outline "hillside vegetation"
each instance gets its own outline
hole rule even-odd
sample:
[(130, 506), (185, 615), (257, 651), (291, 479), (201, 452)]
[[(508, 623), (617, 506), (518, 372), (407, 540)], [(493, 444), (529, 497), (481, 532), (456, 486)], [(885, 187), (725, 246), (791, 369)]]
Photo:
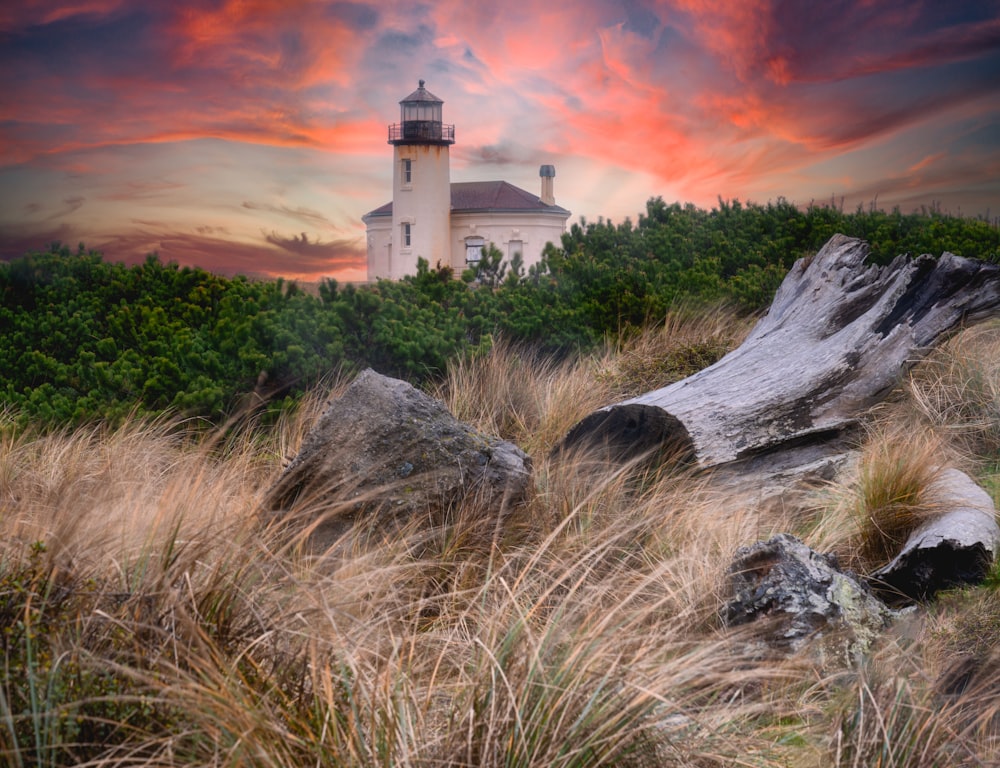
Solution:
[(724, 303), (747, 315), (764, 309), (793, 260), (818, 250), (836, 231), (870, 241), (873, 261), (885, 261), (901, 253), (950, 252), (1000, 262), (1000, 230), (983, 221), (950, 217), (931, 210), (908, 215), (872, 210), (845, 214), (833, 207), (813, 206), (803, 211), (784, 201), (763, 206), (723, 202), (710, 211), (652, 199), (636, 223), (574, 223), (559, 247), (549, 247), (541, 264), (527, 271), (501, 262), (494, 248), (475, 274), (454, 281), (450, 272), (422, 263), (416, 276), (357, 288), (327, 280), (311, 293), (292, 283), (219, 277), (205, 271), (162, 263), (153, 255), (134, 268), (105, 261), (99, 253), (57, 245), (0, 266), (0, 398), (23, 424), (81, 424), (169, 412), (219, 425), (269, 407), (269, 418), (332, 373), (350, 374), (367, 367), (426, 386), (442, 381), (450, 363), (486, 352), (499, 339), (562, 360), (635, 335), (641, 327), (662, 322), (672, 308)]
[[(739, 344), (793, 258), (814, 251), (835, 231), (868, 236), (880, 261), (904, 251), (953, 252), (998, 260), (997, 231), (982, 223), (939, 216), (730, 205), (708, 212), (652, 201), (637, 224), (580, 224), (527, 275), (492, 256), (473, 282), (424, 266), (412, 279), (360, 288), (325, 282), (314, 296), (289, 283), (224, 278), (150, 259), (135, 268), (107, 263), (98, 254), (56, 247), (0, 267), (0, 398), (0, 762), (12, 766), (426, 767), (753, 766), (768, 768), (995, 766), (1000, 747), (1000, 569), (983, 586), (954, 591), (896, 621), (863, 659), (832, 658), (819, 644), (791, 657), (761, 653), (751, 627), (726, 628), (720, 620), (726, 568), (737, 548), (784, 531), (862, 571), (882, 564), (906, 534), (895, 521), (919, 520), (937, 464), (957, 464), (1000, 497), (1000, 323), (964, 330), (916, 368), (871, 419), (858, 472), (781, 507), (713, 487), (710, 476), (549, 458), (571, 425), (595, 408), (687, 376)], [(417, 517), (390, 537), (350, 531), (326, 554), (313, 553), (301, 533), (263, 521), (260, 504), (323, 407), (365, 365), (418, 382), (468, 424), (522, 446), (535, 459), (529, 497), (500, 524), (470, 495), (433, 522)], [(314, 520), (342, 501), (300, 499), (288, 513)]]
[[(698, 364), (691, 350), (730, 348), (747, 329), (738, 315), (673, 313), (667, 321), (602, 352), (561, 361), (500, 343), (479, 357), (456, 360), (433, 389), (461, 419), (524, 446), (535, 457), (534, 486), (525, 505), (501, 526), (483, 518), (472, 497), (435, 528), (416, 518), (403, 533), (362, 548), (347, 539), (327, 558), (311, 557), (300, 539), (259, 523), (259, 501), (299, 446), (328, 391), (313, 390), (271, 429), (191, 430), (175, 420), (132, 417), (117, 425), (61, 430), (13, 429), (19, 413), (9, 410), (0, 438), (0, 757), (10, 766), (396, 766), (756, 766), (767, 768), (994, 766), (1000, 751), (1000, 573), (983, 587), (954, 592), (897, 621), (865, 659), (849, 664), (811, 649), (790, 658), (761, 656), (744, 629), (724, 629), (718, 618), (725, 569), (736, 548), (783, 531), (798, 535), (816, 550), (837, 552), (846, 565), (885, 556), (869, 545), (884, 485), (912, 486), (933, 473), (915, 471), (948, 458), (975, 474), (997, 497), (1000, 456), (1000, 324), (990, 323), (961, 333), (916, 369), (874, 419), (860, 476), (823, 489), (794, 507), (771, 508), (713, 489), (707, 478), (673, 472), (645, 473), (546, 458), (566, 427), (594, 407), (679, 374), (662, 363)], [(296, 513), (321, 515), (304, 500)]]

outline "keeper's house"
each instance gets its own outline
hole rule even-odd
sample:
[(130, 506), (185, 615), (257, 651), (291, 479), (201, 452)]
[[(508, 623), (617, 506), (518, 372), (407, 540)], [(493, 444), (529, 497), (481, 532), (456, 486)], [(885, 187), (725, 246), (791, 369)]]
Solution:
[(384, 278), (393, 279), (415, 274), (418, 258), (425, 258), (432, 267), (450, 265), (457, 275), (480, 260), (484, 246), (490, 242), (500, 248), (509, 262), (519, 252), (526, 268), (539, 261), (546, 242), (558, 244), (571, 212), (555, 204), (553, 188), (555, 172), (553, 165), (541, 165), (539, 196), (504, 181), (450, 183), (449, 148), (455, 141), (454, 126), (442, 122), (442, 100), (427, 91), (421, 79), (418, 89), (401, 101), (401, 122), (388, 126), (388, 143), (394, 146), (393, 200), (362, 216), (367, 229), (367, 257), (368, 279)]

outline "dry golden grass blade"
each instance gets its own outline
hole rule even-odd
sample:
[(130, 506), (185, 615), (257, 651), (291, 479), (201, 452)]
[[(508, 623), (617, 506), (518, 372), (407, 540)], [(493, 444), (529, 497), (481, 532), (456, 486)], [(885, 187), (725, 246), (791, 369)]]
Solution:
[(912, 532), (930, 517), (941, 512), (933, 493), (933, 484), (943, 466), (948, 463), (943, 443), (933, 434), (925, 431), (889, 432), (872, 435), (863, 448), (855, 491), (853, 512), (858, 524), (857, 558), (867, 571), (882, 565), (894, 557)]
[(594, 364), (588, 359), (555, 360), (541, 357), (535, 351), (499, 340), (484, 354), (458, 360), (450, 365), (445, 379), (432, 394), (443, 401), (453, 415), (483, 432), (509, 440), (520, 446), (530, 455), (541, 456), (549, 452), (576, 421), (591, 410), (607, 403), (612, 393), (595, 383), (590, 373)]

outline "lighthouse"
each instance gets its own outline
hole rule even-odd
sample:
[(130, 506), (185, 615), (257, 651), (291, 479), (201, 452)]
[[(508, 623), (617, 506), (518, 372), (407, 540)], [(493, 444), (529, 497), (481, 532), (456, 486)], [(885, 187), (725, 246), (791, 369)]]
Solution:
[(501, 180), (450, 183), (449, 151), (456, 138), (454, 126), (443, 123), (443, 101), (428, 91), (421, 79), (416, 90), (400, 102), (400, 122), (388, 125), (388, 143), (393, 146), (393, 200), (361, 216), (366, 228), (368, 280), (397, 279), (416, 273), (418, 260), (423, 257), (431, 267), (450, 267), (455, 277), (478, 265), (488, 244), (500, 249), (509, 265), (520, 262), (525, 269), (539, 262), (547, 242), (559, 243), (571, 212), (556, 204), (554, 190), (555, 167), (547, 164), (538, 169), (541, 182), (540, 195)]
[(422, 257), (433, 267), (439, 262), (447, 266), (451, 259), (450, 236), (450, 217), (451, 197), (449, 148), (454, 142), (454, 125), (443, 124), (443, 101), (427, 90), (421, 79), (416, 90), (400, 102), (400, 122), (388, 126), (388, 143), (394, 146), (393, 163), (392, 242), (386, 254), (389, 260), (387, 273), (393, 280), (415, 272), (417, 260)]

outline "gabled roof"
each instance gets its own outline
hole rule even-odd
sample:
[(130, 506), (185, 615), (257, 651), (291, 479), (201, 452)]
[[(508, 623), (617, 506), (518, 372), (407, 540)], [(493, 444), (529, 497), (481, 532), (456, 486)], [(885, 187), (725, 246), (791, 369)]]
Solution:
[(468, 211), (538, 211), (549, 210), (554, 212), (566, 210), (554, 205), (547, 205), (541, 201), (538, 195), (528, 192), (505, 181), (485, 181), (476, 182), (452, 183), (451, 188), (451, 197), (452, 213), (458, 213)]
[(369, 212), (362, 217), (363, 218), (370, 216), (391, 216), (393, 205), (391, 201)]
[[(570, 215), (569, 211), (557, 205), (547, 205), (537, 196), (505, 181), (484, 181), (451, 183), (451, 214), (491, 212), (543, 212)], [(392, 201), (369, 212), (364, 216), (392, 216)]]

